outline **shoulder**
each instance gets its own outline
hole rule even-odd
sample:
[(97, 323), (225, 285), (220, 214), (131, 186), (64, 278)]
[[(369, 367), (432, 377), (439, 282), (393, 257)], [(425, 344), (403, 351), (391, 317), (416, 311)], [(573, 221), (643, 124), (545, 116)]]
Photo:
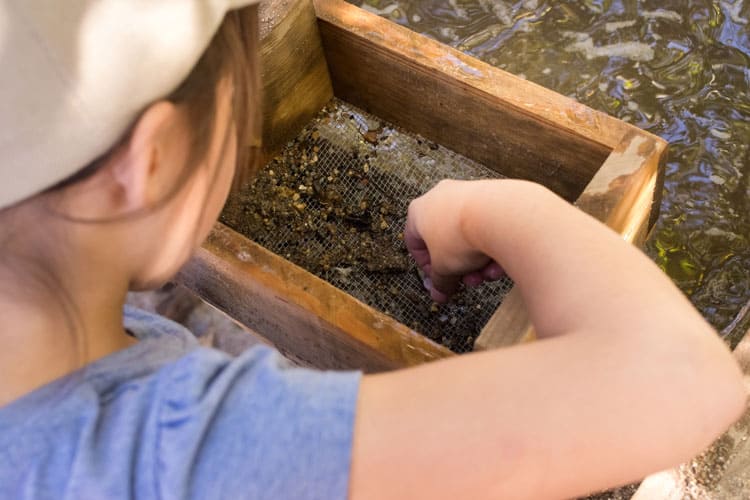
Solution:
[(218, 489), (253, 498), (346, 498), (347, 493), (355, 411), (360, 374), (352, 372), (320, 372), (293, 366), (275, 351), (265, 347), (255, 347), (236, 359), (211, 349), (201, 348), (194, 350), (169, 367), (161, 390), (158, 450), (167, 473), (163, 477), (166, 491), (178, 491), (191, 485), (192, 491), (184, 491), (185, 496), (208, 497)]

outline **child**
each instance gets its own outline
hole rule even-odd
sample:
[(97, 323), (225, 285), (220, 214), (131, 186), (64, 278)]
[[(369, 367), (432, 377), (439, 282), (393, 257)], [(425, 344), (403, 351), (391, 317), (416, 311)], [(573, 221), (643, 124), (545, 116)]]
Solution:
[(252, 41), (256, 31), (255, 11), (226, 12), (253, 1), (69, 0), (64, 5), (39, 0), (1, 0), (0, 5), (0, 176), (0, 367), (0, 498), (224, 498), (315, 499), (565, 498), (632, 481), (690, 458), (709, 444), (740, 415), (746, 401), (740, 373), (726, 347), (678, 291), (647, 258), (601, 225), (540, 186), (520, 181), (444, 182), (410, 205), (406, 242), (428, 278), (434, 299), (445, 301), (461, 279), (473, 285), (507, 271), (521, 291), (540, 340), (536, 343), (458, 357), (407, 370), (362, 377), (356, 373), (323, 373), (292, 367), (269, 348), (254, 348), (236, 359), (199, 346), (187, 331), (169, 321), (129, 308), (122, 312), (126, 290), (158, 287), (180, 267), (208, 233), (230, 189), (239, 146), (257, 143), (257, 68)]

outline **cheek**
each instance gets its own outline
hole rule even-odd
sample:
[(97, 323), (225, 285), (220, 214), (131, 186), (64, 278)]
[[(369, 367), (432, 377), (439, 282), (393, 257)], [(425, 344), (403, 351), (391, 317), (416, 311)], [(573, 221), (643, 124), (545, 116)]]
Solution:
[(216, 221), (225, 203), (231, 188), (236, 168), (237, 152), (237, 147), (236, 134), (231, 130), (224, 153), (216, 165), (217, 171), (207, 199), (205, 208), (200, 225), (200, 239), (199, 243), (203, 241)]

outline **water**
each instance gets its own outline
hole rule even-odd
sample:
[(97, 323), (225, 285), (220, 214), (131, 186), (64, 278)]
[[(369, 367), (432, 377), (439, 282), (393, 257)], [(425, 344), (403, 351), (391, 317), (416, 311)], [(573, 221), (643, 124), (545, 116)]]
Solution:
[(660, 218), (646, 250), (718, 330), (726, 328), (750, 299), (750, 72), (750, 0), (714, 1), (685, 0), (643, 1), (630, 0), (522, 1), (482, 0), (358, 0), (354, 3), (498, 67), (528, 79), (665, 138), (671, 145), (666, 171), (665, 191)]

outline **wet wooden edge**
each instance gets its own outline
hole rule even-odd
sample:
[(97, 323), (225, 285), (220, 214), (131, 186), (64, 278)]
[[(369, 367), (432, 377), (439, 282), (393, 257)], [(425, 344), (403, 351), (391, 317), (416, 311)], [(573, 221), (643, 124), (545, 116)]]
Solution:
[(336, 96), (477, 161), (509, 177), (529, 179), (544, 184), (568, 200), (574, 201), (625, 133), (627, 124), (554, 92), (498, 69), (431, 39), (340, 0), (317, 0), (316, 6), (324, 48)]
[(307, 365), (322, 369), (358, 369), (374, 372), (414, 365), (454, 355), (451, 351), (355, 299), (332, 285), (265, 249), (219, 222), (201, 249), (179, 274), (178, 281), (196, 292), (203, 298), (259, 334), (282, 352)]
[[(627, 241), (639, 247), (643, 245), (649, 232), (658, 216), (663, 186), (664, 162), (666, 158), (667, 142), (633, 127), (626, 132), (621, 141), (575, 203), (580, 209), (604, 223)], [(507, 346), (534, 339), (535, 335), (519, 290), (514, 287), (485, 326), (475, 342), (475, 350), (482, 350)]]
[[(273, 27), (261, 41), (260, 51), (263, 88), (263, 165), (269, 160), (310, 121), (334, 95), (318, 28), (316, 14), (311, 1), (299, 0), (290, 4), (286, 2), (278, 5), (280, 11), (274, 15), (266, 14), (261, 23), (272, 23)], [(265, 5), (263, 11), (268, 12), (276, 5)], [(262, 26), (265, 33), (268, 27)]]

